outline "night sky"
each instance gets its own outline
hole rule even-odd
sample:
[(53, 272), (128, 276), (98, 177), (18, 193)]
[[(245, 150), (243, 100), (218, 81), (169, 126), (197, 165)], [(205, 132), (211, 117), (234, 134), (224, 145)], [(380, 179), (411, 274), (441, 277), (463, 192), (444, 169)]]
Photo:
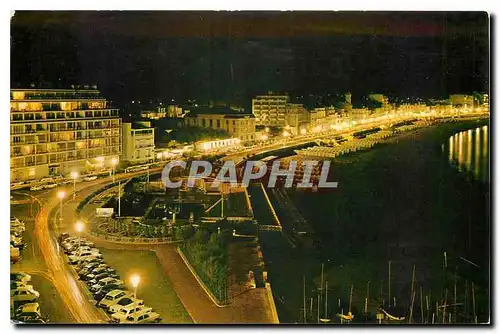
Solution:
[(402, 13), (390, 12), (135, 12), (16, 12), (11, 23), (11, 87), (55, 87), (67, 88), (72, 84), (96, 84), (106, 97), (121, 105), (130, 100), (171, 99), (181, 100), (196, 99), (201, 101), (216, 100), (246, 105), (252, 96), (269, 91), (287, 92), (293, 95), (326, 94), (352, 92), (355, 97), (375, 92), (403, 98), (410, 96), (431, 97), (445, 97), (449, 94), (488, 90), (489, 56), (488, 14), (480, 12)]

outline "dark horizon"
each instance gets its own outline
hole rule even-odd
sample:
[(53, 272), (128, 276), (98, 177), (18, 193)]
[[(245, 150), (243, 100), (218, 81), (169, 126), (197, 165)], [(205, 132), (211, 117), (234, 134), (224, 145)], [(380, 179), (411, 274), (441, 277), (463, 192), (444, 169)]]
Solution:
[(400, 98), (419, 96), (423, 98), (442, 97), (455, 93), (487, 92), (489, 85), (489, 18), (486, 12), (245, 12), (50, 12), (16, 12), (11, 22), (11, 84), (12, 88), (29, 86), (67, 88), (74, 84), (97, 85), (104, 95), (121, 106), (132, 100), (180, 100), (195, 99), (201, 101), (215, 100), (248, 105), (252, 96), (270, 91), (288, 92), (293, 95), (321, 95), (353, 92), (353, 99), (374, 92)]

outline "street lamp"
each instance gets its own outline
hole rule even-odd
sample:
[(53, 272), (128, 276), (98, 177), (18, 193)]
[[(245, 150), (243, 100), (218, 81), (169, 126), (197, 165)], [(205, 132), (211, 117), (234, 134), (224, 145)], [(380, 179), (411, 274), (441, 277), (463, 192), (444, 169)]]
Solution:
[(76, 180), (78, 177), (79, 176), (78, 172), (73, 172), (72, 171), (71, 176), (73, 179), (73, 200), (75, 200), (76, 194)]
[(136, 274), (135, 274), (131, 276), (130, 280), (134, 289), (134, 298), (137, 298), (137, 288), (140, 282), (140, 276)]
[(78, 265), (80, 264), (81, 250), (81, 241), (82, 237), (81, 234), (83, 231), (85, 226), (83, 222), (81, 221), (76, 221), (75, 225), (75, 229), (78, 234), (79, 241), (78, 242)]
[(117, 165), (118, 161), (116, 158), (114, 158), (111, 160), (112, 168), (112, 181), (114, 184), (115, 180), (115, 166)]
[(61, 190), (57, 192), (57, 196), (60, 200), (60, 220), (62, 223), (63, 217), (63, 200), (66, 194), (65, 191)]

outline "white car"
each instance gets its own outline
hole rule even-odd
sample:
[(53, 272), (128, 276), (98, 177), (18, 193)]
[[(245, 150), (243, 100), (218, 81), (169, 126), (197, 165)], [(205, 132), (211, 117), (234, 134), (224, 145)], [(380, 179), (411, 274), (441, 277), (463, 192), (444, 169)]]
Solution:
[(147, 307), (143, 305), (137, 305), (133, 304), (125, 307), (122, 307), (119, 311), (112, 314), (111, 319), (112, 317), (112, 322), (122, 323), (126, 322), (127, 318), (134, 315), (134, 314), (141, 313), (152, 312), (152, 308), (151, 307)]
[(126, 296), (130, 296), (130, 293), (126, 291), (120, 290), (116, 289), (118, 290), (113, 290), (107, 293), (98, 304), (98, 305), (106, 310), (107, 309), (111, 306), (117, 303), (122, 297)]
[(92, 292), (96, 292), (98, 291), (104, 286), (108, 284), (123, 284), (125, 283), (121, 280), (111, 277), (107, 277), (100, 280), (96, 283), (90, 287), (90, 289)]
[(40, 295), (39, 292), (31, 288), (31, 289), (25, 286), (23, 287), (18, 287), (17, 289), (11, 290), (11, 295), (10, 293), (11, 299), (15, 302), (23, 302), (27, 301), (30, 302), (34, 301), (38, 299)]
[(43, 189), (45, 188), (41, 185), (33, 185), (35, 186), (31, 186), (30, 189), (32, 191), (38, 191)]
[(142, 311), (144, 312), (139, 312), (135, 313), (128, 317), (122, 323), (142, 324), (153, 323), (157, 323), (161, 321), (162, 319), (158, 313), (150, 311)]
[(50, 183), (43, 185), (43, 188), (46, 189), (51, 189), (56, 187), (59, 185), (56, 183)]
[(89, 177), (85, 177), (84, 180), (85, 181), (92, 181), (97, 179), (97, 176), (87, 176)]
[(113, 305), (108, 309), (108, 313), (115, 314), (113, 313), (121, 312), (122, 309), (126, 309), (128, 307), (137, 306), (141, 306), (145, 305), (143, 300), (127, 296), (124, 296)]

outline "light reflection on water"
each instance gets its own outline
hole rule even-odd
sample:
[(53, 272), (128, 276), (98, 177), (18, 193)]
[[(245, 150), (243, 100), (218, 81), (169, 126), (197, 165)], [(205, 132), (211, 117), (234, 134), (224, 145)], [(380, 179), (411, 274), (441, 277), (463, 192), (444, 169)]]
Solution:
[(483, 182), (489, 182), (489, 137), (488, 133), (489, 127), (486, 125), (472, 130), (462, 131), (450, 137), (447, 144), (448, 154), (448, 159), (452, 165), (456, 166), (459, 171), (470, 173), (476, 179)]

